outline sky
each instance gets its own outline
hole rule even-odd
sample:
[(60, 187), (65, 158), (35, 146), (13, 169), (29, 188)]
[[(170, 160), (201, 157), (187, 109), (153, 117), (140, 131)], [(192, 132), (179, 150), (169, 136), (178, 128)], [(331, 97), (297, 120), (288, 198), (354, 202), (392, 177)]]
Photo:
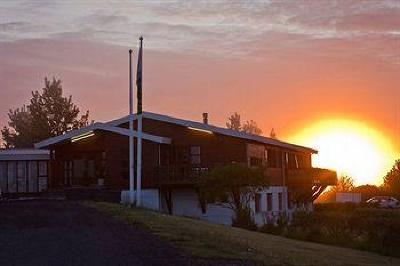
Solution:
[(210, 123), (223, 126), (230, 113), (239, 112), (243, 119), (254, 119), (267, 136), (273, 127), (279, 139), (290, 140), (299, 132), (325, 119), (345, 119), (366, 124), (375, 130), (392, 145), (394, 151), (400, 151), (400, 0), (365, 1), (340, 0), (334, 1), (117, 1), (2, 1), (0, 7), (0, 126), (6, 125), (8, 110), (27, 103), (31, 91), (42, 88), (44, 76), (62, 78), (65, 94), (70, 94), (82, 111), (89, 109), (95, 121), (105, 121), (125, 115), (128, 111), (128, 48), (137, 51), (139, 35), (144, 36), (144, 110), (200, 121), (202, 112), (208, 112)]

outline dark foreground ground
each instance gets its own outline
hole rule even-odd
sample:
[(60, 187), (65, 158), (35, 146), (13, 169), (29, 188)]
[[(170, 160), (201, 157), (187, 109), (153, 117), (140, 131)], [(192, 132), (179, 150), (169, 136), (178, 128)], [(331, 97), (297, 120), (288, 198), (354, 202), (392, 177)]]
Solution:
[(173, 246), (140, 228), (128, 225), (105, 215), (94, 209), (83, 206), (77, 202), (65, 201), (43, 201), (0, 202), (0, 265), (81, 265), (188, 265), (236, 265), (227, 262), (207, 261), (201, 261), (189, 258)]

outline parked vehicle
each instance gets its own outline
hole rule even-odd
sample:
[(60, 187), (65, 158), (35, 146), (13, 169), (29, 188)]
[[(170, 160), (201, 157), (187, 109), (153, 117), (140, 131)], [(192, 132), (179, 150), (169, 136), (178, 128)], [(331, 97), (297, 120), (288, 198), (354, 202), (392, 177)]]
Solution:
[(400, 207), (400, 202), (396, 198), (388, 196), (374, 196), (366, 201), (366, 203), (371, 204), (377, 206), (381, 208), (396, 208)]

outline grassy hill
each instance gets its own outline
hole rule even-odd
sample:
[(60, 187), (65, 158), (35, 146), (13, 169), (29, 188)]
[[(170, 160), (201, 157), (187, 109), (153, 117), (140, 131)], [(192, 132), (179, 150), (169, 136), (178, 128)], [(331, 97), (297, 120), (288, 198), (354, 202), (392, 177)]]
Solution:
[(374, 253), (309, 242), (295, 240), (277, 236), (221, 225), (217, 225), (194, 219), (167, 215), (142, 209), (128, 208), (118, 204), (97, 202), (86, 202), (85, 205), (95, 208), (127, 223), (145, 227), (153, 233), (168, 240), (185, 251), (188, 255), (205, 258), (234, 258), (261, 262), (265, 265), (400, 265), (400, 259), (382, 256)]

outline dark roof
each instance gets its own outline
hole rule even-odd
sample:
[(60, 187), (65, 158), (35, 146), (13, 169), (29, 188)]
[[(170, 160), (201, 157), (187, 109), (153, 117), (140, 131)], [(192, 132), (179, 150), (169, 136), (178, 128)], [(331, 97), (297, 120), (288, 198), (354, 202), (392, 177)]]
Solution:
[[(234, 130), (194, 121), (181, 119), (165, 115), (149, 112), (143, 112), (143, 118), (166, 122), (183, 126), (190, 128), (208, 131), (219, 134), (240, 138), (250, 140), (261, 143), (286, 148), (292, 150), (311, 153), (318, 153), (318, 151), (314, 149), (307, 147), (289, 143), (275, 139), (257, 135), (250, 134)], [(105, 123), (112, 126), (118, 126), (124, 123), (129, 122), (129, 115), (118, 119)], [(137, 119), (137, 114), (134, 114), (132, 118), (135, 120)]]
[[(174, 124), (190, 128), (214, 133), (248, 140), (284, 148), (291, 150), (310, 153), (318, 153), (315, 149), (285, 142), (279, 140), (257, 135), (250, 134), (234, 130), (194, 121), (176, 118), (170, 116), (149, 112), (143, 112), (143, 118), (165, 122)], [(118, 126), (128, 122), (129, 122), (130, 115), (128, 115), (121, 118), (104, 123), (96, 123), (86, 127), (68, 132), (66, 134), (47, 139), (35, 144), (35, 148), (44, 148), (52, 145), (95, 130), (103, 130), (129, 136), (129, 130)], [(170, 139), (166, 137), (152, 135), (143, 133), (143, 138), (160, 143), (171, 143)], [(138, 116), (137, 114), (133, 114), (131, 119), (136, 120)], [(132, 136), (136, 137), (137, 133), (135, 130)]]

